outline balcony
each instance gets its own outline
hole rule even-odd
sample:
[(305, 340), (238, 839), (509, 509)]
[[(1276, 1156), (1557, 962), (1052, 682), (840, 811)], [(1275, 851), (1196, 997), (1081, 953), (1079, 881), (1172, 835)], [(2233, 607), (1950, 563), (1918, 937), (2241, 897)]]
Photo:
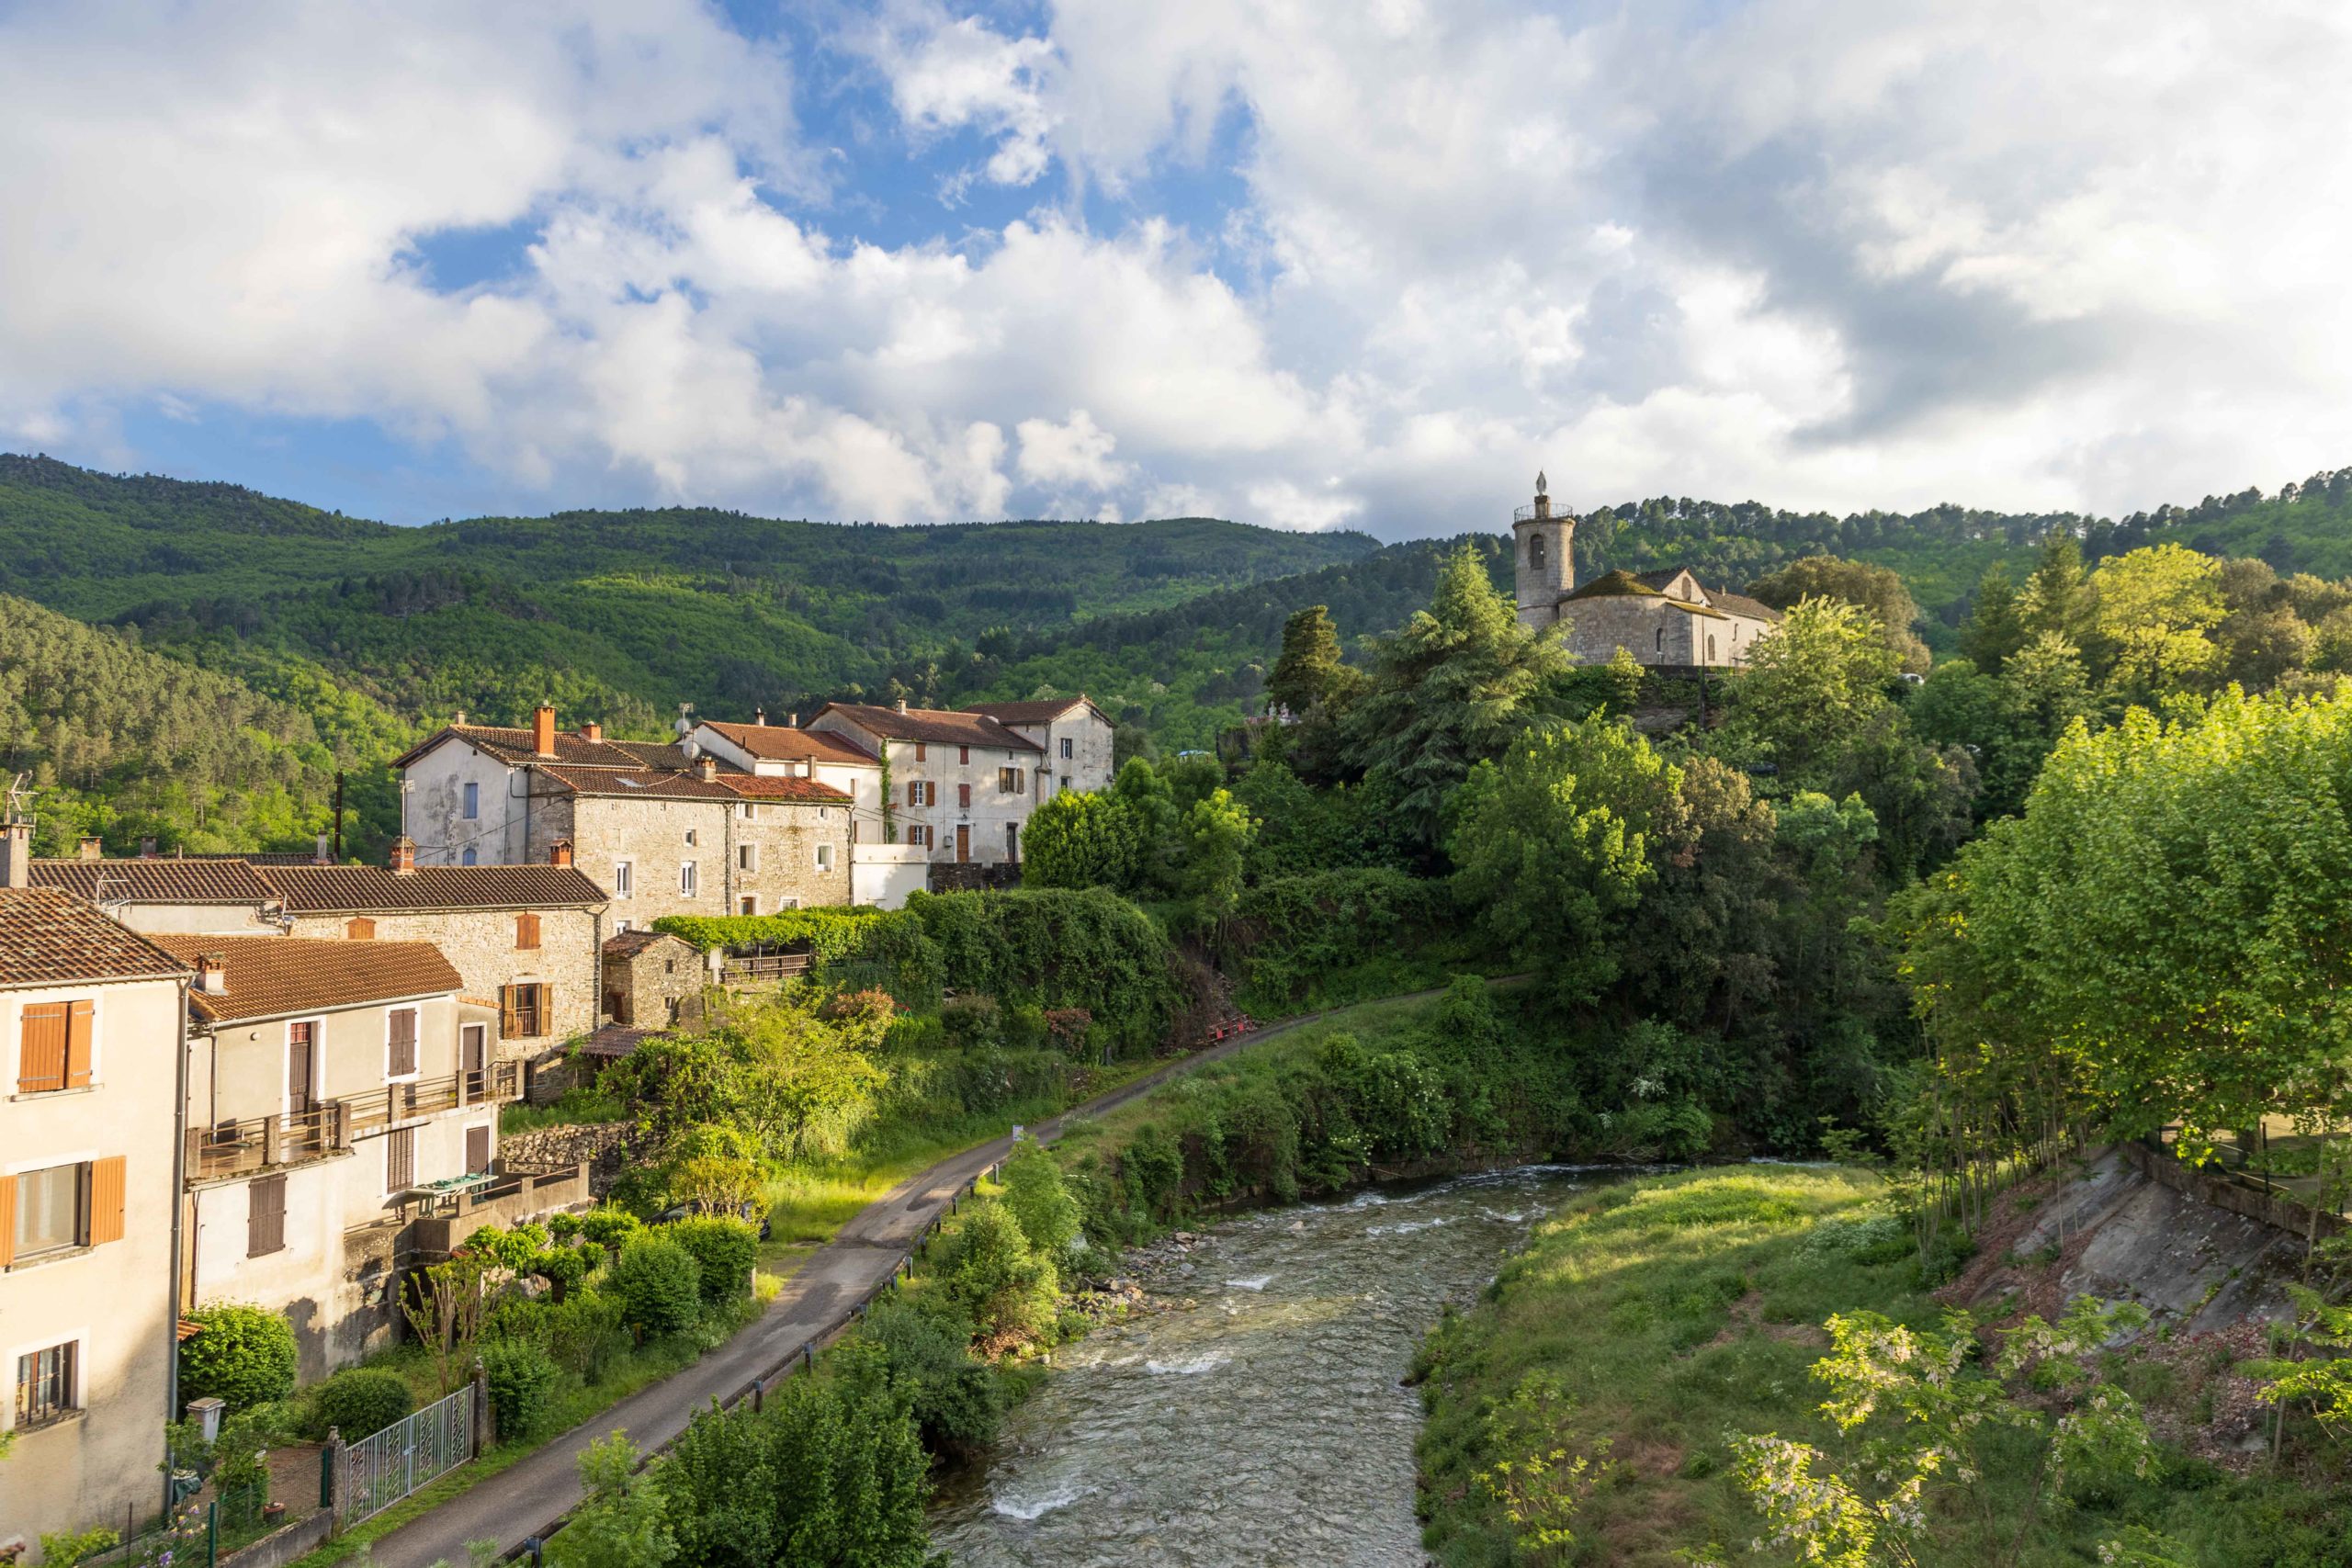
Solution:
[(362, 1134), (449, 1110), (514, 1100), (520, 1095), (521, 1065), (506, 1060), (481, 1069), (386, 1086), (383, 1089), (322, 1102), (301, 1113), (223, 1122), (187, 1131), (187, 1179), (192, 1183), (310, 1162), (346, 1150)]

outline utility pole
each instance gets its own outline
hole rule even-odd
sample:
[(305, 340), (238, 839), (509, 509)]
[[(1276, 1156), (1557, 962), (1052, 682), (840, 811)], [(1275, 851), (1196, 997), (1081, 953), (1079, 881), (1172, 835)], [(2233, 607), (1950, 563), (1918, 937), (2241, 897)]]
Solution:
[(333, 846), (334, 858), (339, 863), (343, 859), (343, 823), (345, 806), (345, 773), (339, 769), (335, 775)]

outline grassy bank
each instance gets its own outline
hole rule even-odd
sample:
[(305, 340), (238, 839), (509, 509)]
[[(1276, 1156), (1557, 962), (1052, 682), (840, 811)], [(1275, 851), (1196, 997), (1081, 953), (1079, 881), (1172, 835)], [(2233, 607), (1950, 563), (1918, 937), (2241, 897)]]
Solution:
[[(1632, 1568), (1796, 1561), (1752, 1545), (1768, 1533), (1734, 1474), (1728, 1435), (1774, 1432), (1844, 1457), (1858, 1452), (1818, 1411), (1826, 1390), (1810, 1371), (1830, 1348), (1821, 1325), (1831, 1314), (1874, 1312), (1912, 1328), (1935, 1330), (1948, 1308), (1919, 1291), (1906, 1228), (1892, 1216), (1876, 1177), (1849, 1169), (1744, 1165), (1653, 1178), (1598, 1190), (1565, 1205), (1503, 1269), (1481, 1303), (1434, 1330), (1419, 1361), (1428, 1416), (1419, 1449), (1427, 1546), (1446, 1568), (1604, 1563)], [(2250, 1463), (2239, 1473), (2160, 1444), (2145, 1476), (2100, 1476), (2031, 1510), (2036, 1447), (2022, 1432), (1990, 1438), (1980, 1481), (1929, 1494), (1930, 1531), (1917, 1561), (1939, 1568), (2008, 1562), (2030, 1568), (2093, 1563), (2102, 1544), (2154, 1530), (2173, 1542), (2159, 1554), (2120, 1561), (2233, 1568), (2346, 1562), (2330, 1453), (2298, 1443), (2290, 1422), (2288, 1466), (2276, 1476)], [(2176, 1342), (2153, 1334), (2125, 1355), (2104, 1358), (2114, 1381), (2177, 1430), (2206, 1418), (2246, 1347)], [(1551, 1520), (1574, 1539), (1539, 1543), (1529, 1508), (1514, 1523), (1497, 1493), (1526, 1489), (1532, 1458), (1555, 1479), (1585, 1461), (1583, 1479), (1551, 1489), (1577, 1501)]]

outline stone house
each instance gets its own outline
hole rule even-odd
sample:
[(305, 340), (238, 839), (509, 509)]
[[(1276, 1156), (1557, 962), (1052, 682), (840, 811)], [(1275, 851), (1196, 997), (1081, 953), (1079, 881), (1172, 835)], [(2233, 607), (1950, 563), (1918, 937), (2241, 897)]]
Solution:
[(1566, 622), (1566, 647), (1580, 663), (1606, 663), (1622, 649), (1645, 667), (1694, 671), (1741, 667), (1757, 639), (1781, 622), (1780, 614), (1750, 598), (1721, 589), (1708, 590), (1687, 570), (1676, 567), (1642, 574), (1611, 570), (1579, 587), (1575, 581), (1574, 540), (1577, 520), (1570, 512), (1554, 510), (1544, 476), (1539, 473), (1532, 504), (1519, 509), (1513, 522), (1514, 577), (1518, 619), (1532, 631)]
[[(888, 781), (888, 841), (922, 849), (932, 862), (1005, 866), (1019, 863), (1019, 835), (1054, 773), (1043, 745), (982, 713), (834, 703), (822, 707), (808, 722), (811, 731), (839, 735), (882, 761), (876, 784)], [(886, 815), (877, 792), (874, 815)]]
[(0, 1429), (13, 1434), (13, 1449), (0, 1466), (0, 1544), (153, 1514), (161, 1506), (164, 1423), (176, 1417), (174, 1192), (177, 1179), (176, 1063), (180, 1055), (187, 971), (179, 960), (61, 889), (26, 886), (28, 828), (17, 822), (0, 834), (0, 1375), (7, 1383)]
[(618, 933), (603, 943), (603, 1011), (614, 1025), (639, 1030), (666, 1028), (698, 1016), (707, 972), (702, 953), (691, 944), (669, 933), (645, 930)]
[(571, 863), (569, 847), (560, 840), (549, 848), (549, 864), (419, 866), (404, 845), (395, 842), (390, 866), (273, 865), (259, 868), (259, 875), (277, 894), (283, 927), (293, 937), (431, 943), (456, 968), (465, 996), (495, 1003), (499, 1021), (493, 1053), (502, 1059), (543, 1060), (597, 1024), (601, 975), (598, 955), (610, 906), (604, 889)]
[(1035, 805), (1060, 791), (1098, 791), (1109, 787), (1114, 776), (1114, 725), (1108, 716), (1081, 693), (1077, 698), (978, 704), (963, 710), (989, 717), (1037, 746), (1046, 759)]
[[(182, 1273), (187, 1302), (251, 1301), (282, 1314), (294, 1330), (306, 1382), (388, 1345), (398, 1333), (400, 1270), (419, 1249), (415, 1227), (462, 1186), (488, 1184), (496, 1173), (499, 1106), (519, 1091), (520, 1069), (494, 1055), (495, 1009), (461, 1001), (458, 971), (429, 942), (173, 935), (156, 942), (196, 972), (188, 1000)], [(578, 1195), (548, 1194), (541, 1205), (584, 1199), (584, 1178)]]
[(398, 761), (403, 775), (405, 821), (419, 865), (519, 864), (543, 858), (559, 840), (571, 844), (575, 867), (611, 896), (606, 920), (611, 931), (641, 929), (666, 914), (765, 914), (784, 908), (849, 903), (852, 795), (810, 775), (752, 771), (695, 746), (607, 742), (595, 724), (572, 734), (556, 730), (552, 707), (541, 706), (530, 730), (452, 724)]

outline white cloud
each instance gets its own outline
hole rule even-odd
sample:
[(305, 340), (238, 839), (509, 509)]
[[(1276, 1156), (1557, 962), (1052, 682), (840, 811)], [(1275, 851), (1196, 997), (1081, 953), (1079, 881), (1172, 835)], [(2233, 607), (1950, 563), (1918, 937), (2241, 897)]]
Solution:
[[(1060, 0), (1029, 34), (921, 0), (895, 0), (832, 41), (867, 69), (913, 155), (955, 161), (959, 135), (986, 142), (978, 165), (914, 185), (1068, 194), (989, 227), (882, 243), (858, 238), (870, 194), (803, 142), (807, 64), (747, 41), (695, 0), (568, 0), (544, 8), (419, 4), (365, 24), (287, 0), (190, 8), (156, 0), (17, 7), (0, 28), (0, 434), (24, 444), (114, 453), (127, 407), (372, 420), (407, 441), (454, 444), (490, 474), (564, 504), (657, 498), (887, 520), (1218, 512), (1283, 526), (1429, 534), (1498, 525), (1538, 465), (1578, 504), (1665, 492), (1844, 508), (1937, 502), (2122, 509), (2282, 480), (2347, 461), (2352, 300), (2339, 286), (2352, 168), (2336, 86), (2352, 64), (2352, 14), (2318, 0), (2218, 10), (2200, 0), (1997, 1), (1968, 10), (1916, 0), (1659, 0), (1659, 4)], [(424, 262), (436, 236), (471, 227), (533, 237), (519, 274), (458, 288)], [(1234, 146), (1238, 186), (1193, 167)]]

